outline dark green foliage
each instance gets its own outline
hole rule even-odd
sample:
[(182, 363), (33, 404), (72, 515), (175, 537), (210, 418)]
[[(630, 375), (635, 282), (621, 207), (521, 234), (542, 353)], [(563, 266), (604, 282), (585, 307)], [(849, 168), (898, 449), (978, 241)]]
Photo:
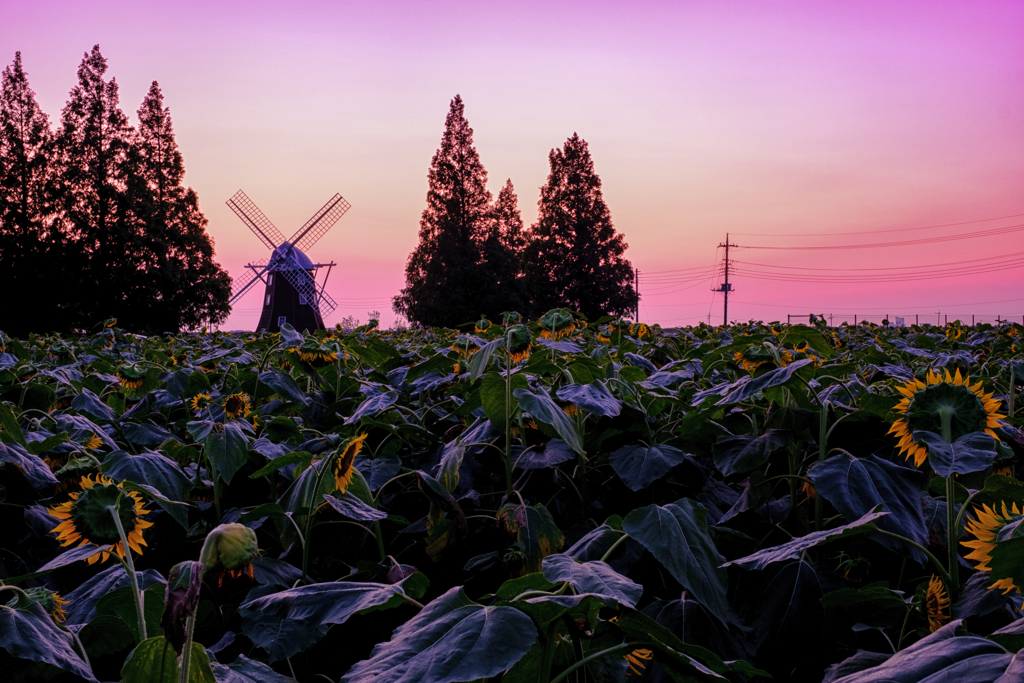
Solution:
[(561, 149), (552, 149), (549, 155), (550, 172), (547, 182), (541, 189), (538, 220), (532, 227), (525, 257), (527, 279), (534, 314), (554, 308), (567, 308), (581, 312), (591, 321), (606, 314), (625, 315), (632, 311), (637, 301), (632, 287), (634, 270), (624, 255), (627, 246), (622, 235), (616, 232), (601, 190), (601, 180), (595, 172), (587, 143), (574, 133)]

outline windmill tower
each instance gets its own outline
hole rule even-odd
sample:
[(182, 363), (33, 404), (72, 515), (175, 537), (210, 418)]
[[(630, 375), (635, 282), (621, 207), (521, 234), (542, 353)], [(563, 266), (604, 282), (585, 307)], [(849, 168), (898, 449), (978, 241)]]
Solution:
[[(246, 264), (248, 272), (233, 284), (231, 301), (232, 305), (261, 280), (266, 286), (262, 312), (257, 330), (277, 332), (283, 323), (288, 323), (298, 330), (324, 329), (323, 317), (335, 309), (337, 305), (324, 289), (330, 270), (336, 263), (313, 263), (304, 252), (314, 245), (341, 217), (351, 206), (339, 193), (333, 197), (287, 240), (250, 199), (240, 190), (226, 203), (250, 229), (271, 251), (269, 258)], [(322, 283), (317, 283), (317, 273), (322, 268), (328, 269)]]

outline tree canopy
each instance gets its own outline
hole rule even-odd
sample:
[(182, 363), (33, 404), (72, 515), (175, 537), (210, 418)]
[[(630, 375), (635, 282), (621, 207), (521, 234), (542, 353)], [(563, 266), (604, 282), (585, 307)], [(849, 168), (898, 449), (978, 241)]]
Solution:
[(45, 115), (38, 109), (18, 55), (4, 74), (0, 108), (0, 224), (0, 259), (4, 287), (18, 287), (19, 296), (7, 298), (0, 319), (0, 329), (18, 333), (86, 329), (108, 318), (118, 318), (121, 327), (141, 331), (176, 331), (222, 321), (229, 312), (230, 277), (213, 260), (213, 248), (195, 192), (182, 185), (184, 166), (158, 84), (154, 82), (140, 108), (138, 128), (133, 128), (119, 105), (118, 86), (115, 79), (106, 79), (107, 62), (96, 45), (84, 58), (56, 130), (51, 130)]

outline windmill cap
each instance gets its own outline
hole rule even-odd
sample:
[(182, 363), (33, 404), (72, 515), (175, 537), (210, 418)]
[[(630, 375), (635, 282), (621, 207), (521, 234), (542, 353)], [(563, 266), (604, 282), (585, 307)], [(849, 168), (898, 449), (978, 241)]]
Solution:
[(299, 249), (290, 243), (286, 241), (276, 248), (271, 259), (272, 265), (271, 270), (293, 270), (292, 264), (295, 263), (303, 270), (311, 270), (315, 267), (310, 259)]

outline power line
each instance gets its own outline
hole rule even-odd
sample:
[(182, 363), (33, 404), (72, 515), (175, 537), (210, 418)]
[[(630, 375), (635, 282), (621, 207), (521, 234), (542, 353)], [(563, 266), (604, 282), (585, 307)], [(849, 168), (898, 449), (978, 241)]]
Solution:
[(1024, 214), (1013, 215), (962, 222), (910, 228), (901, 228), (864, 231), (829, 233), (772, 234), (764, 233), (731, 233), (735, 235), (746, 236), (781, 237), (802, 237), (825, 236), (841, 236), (867, 234), (881, 234), (893, 232), (903, 232), (951, 227), (1022, 217)]
[(966, 259), (953, 262), (907, 266), (897, 266), (877, 268), (841, 268), (829, 267), (825, 268), (790, 266), (757, 263), (733, 260), (733, 262), (751, 266), (795, 270), (835, 272), (854, 272), (877, 271), (887, 272), (895, 270), (917, 270), (933, 268), (960, 267), (965, 264), (976, 263), (1004, 261), (1008, 259), (1024, 257), (1024, 252), (1015, 252), (1015, 253), (975, 259)]
[(1024, 231), (1024, 223), (1000, 228), (995, 228), (983, 231), (970, 233), (960, 233), (952, 235), (931, 237), (893, 242), (855, 245), (811, 246), (754, 246), (744, 245), (738, 248), (749, 249), (772, 250), (827, 250), (885, 248), (946, 242), (1000, 235), (1017, 232)]

